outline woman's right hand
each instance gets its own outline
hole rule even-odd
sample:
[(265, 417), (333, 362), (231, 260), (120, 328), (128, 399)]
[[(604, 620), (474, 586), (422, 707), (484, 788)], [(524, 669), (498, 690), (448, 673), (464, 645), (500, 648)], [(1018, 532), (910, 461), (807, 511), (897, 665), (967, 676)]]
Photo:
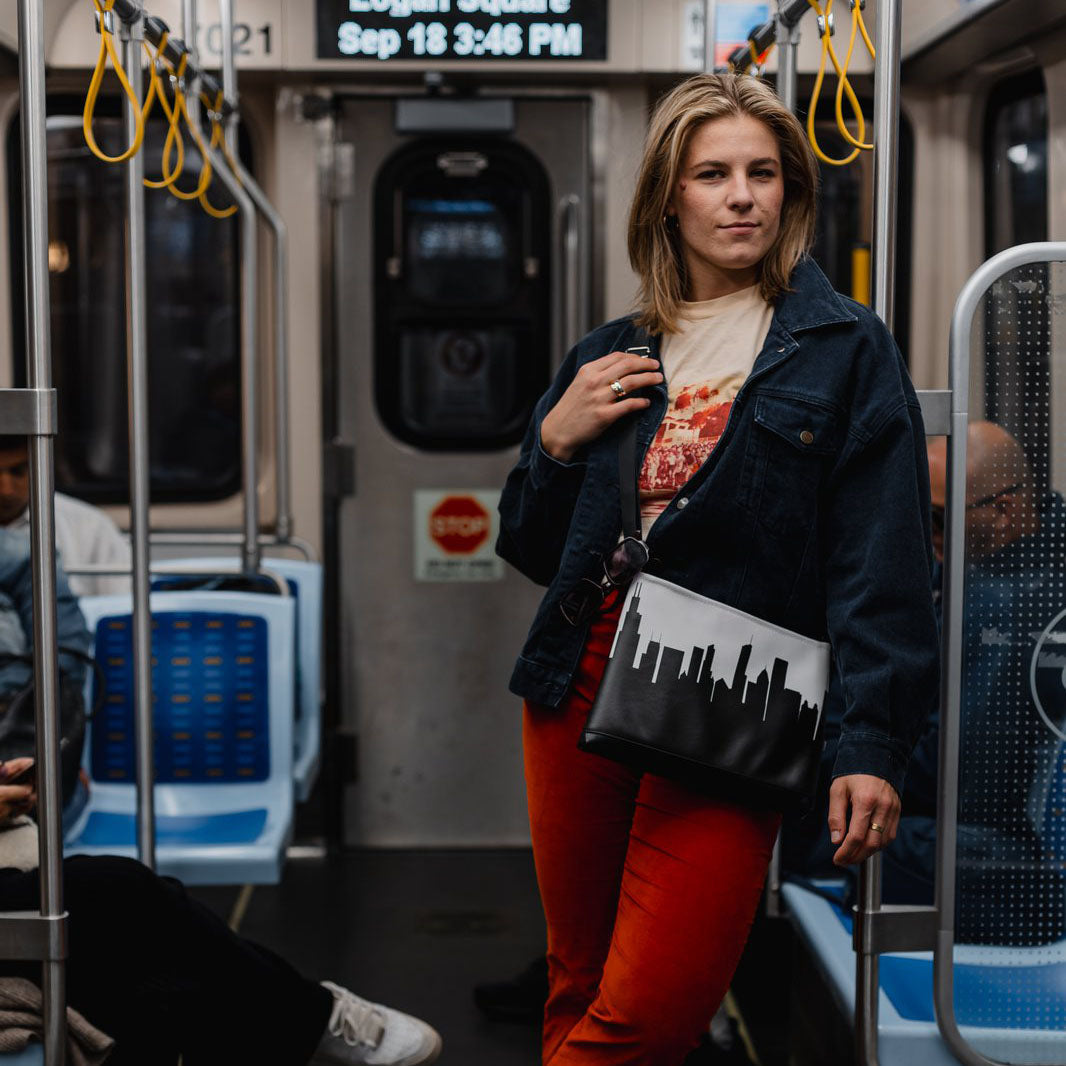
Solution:
[(24, 784), (2, 784), (3, 781), (16, 777), (34, 763), (33, 757), (19, 757), (0, 764), (0, 824), (5, 823), (25, 813), (33, 807), (36, 802), (36, 793), (33, 786)]
[[(642, 410), (650, 405), (651, 400), (631, 395), (636, 391), (663, 381), (658, 362), (653, 358), (616, 351), (582, 365), (569, 386), (541, 423), (541, 445), (547, 454), (563, 462), (570, 461), (579, 448), (597, 438), (612, 424), (627, 414)], [(620, 397), (612, 388), (612, 382), (618, 382), (628, 395)]]

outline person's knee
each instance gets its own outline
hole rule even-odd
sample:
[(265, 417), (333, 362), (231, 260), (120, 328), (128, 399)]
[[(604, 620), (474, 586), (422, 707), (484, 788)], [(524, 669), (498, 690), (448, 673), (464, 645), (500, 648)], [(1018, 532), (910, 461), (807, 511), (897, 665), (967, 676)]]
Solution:
[(64, 861), (64, 890), (68, 909), (77, 910), (82, 905), (89, 905), (95, 914), (104, 909), (123, 915), (131, 920), (146, 909), (150, 911), (157, 908), (164, 881), (146, 866), (136, 860), (117, 856), (74, 856)]

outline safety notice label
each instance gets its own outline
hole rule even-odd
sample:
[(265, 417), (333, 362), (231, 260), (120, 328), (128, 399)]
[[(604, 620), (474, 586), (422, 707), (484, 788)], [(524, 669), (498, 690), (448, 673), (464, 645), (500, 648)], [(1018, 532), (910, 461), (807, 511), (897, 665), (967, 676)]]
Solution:
[(503, 564), (494, 551), (498, 528), (499, 490), (419, 490), (414, 492), (414, 577), (420, 581), (472, 582), (502, 580)]

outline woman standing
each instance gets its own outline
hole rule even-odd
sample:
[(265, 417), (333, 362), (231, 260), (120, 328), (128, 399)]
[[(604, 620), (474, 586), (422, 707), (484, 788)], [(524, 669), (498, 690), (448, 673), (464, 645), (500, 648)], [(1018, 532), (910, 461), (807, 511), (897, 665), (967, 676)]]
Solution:
[(700, 74), (664, 97), (652, 119), (629, 221), (629, 255), (641, 282), (639, 313), (599, 327), (574, 347), (540, 404), (501, 499), (500, 555), (547, 589), (510, 683), (524, 701), (525, 766), (535, 862), (548, 927), (549, 995), (545, 1012), (543, 1062), (552, 1066), (679, 1066), (727, 990), (752, 921), (781, 816), (580, 751), (576, 746), (607, 662), (621, 606), (616, 590), (631, 574), (616, 550), (621, 532), (618, 444), (623, 428), (636, 422), (642, 526), (652, 574), (797, 633), (832, 643), (835, 677), (845, 708), (828, 827), (839, 865), (859, 862), (894, 838), (908, 755), (935, 697), (938, 653), (933, 611), (925, 438), (917, 400), (890, 334), (869, 310), (836, 294), (807, 253), (813, 240), (817, 170), (802, 129), (767, 85), (748, 77)]

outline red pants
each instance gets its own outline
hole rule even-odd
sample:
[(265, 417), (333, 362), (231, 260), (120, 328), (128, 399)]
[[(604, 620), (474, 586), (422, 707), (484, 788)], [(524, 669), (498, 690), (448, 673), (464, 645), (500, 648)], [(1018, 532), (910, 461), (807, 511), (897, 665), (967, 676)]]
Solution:
[(524, 720), (525, 767), (535, 866), (548, 928), (549, 995), (545, 1013), (543, 1051), (544, 1066), (678, 1066), (698, 1041), (727, 990), (750, 929), (780, 820), (778, 814), (753, 811), (700, 795), (660, 777), (644, 774), (577, 748), (577, 741), (605, 667), (619, 611), (618, 606), (594, 622), (570, 692), (557, 709), (526, 704)]

